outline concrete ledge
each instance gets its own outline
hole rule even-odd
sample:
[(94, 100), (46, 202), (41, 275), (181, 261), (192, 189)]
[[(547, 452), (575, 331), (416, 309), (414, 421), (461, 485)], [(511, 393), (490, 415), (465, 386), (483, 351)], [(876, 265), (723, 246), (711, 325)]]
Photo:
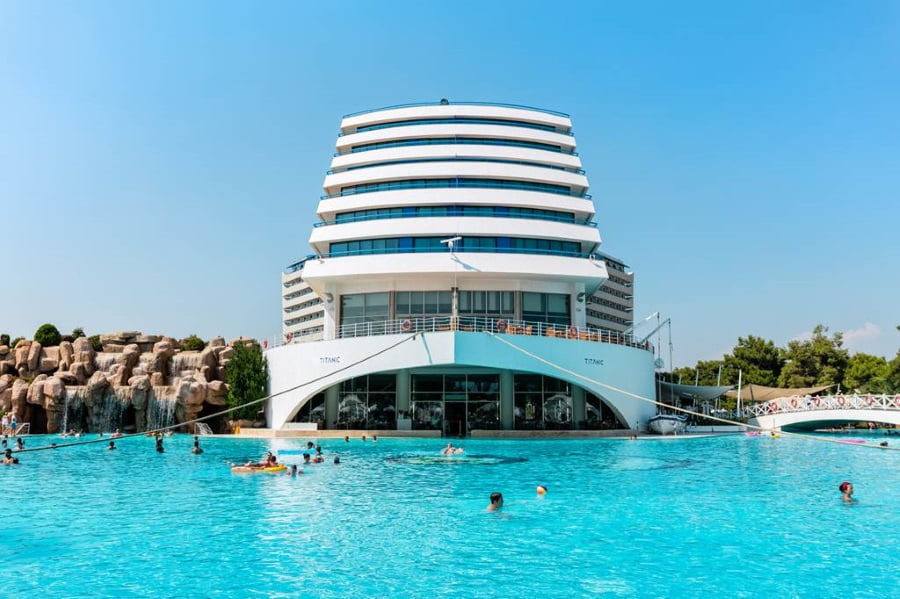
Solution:
[(633, 434), (638, 434), (638, 431), (626, 429), (594, 430), (477, 430), (471, 430), (471, 438), (525, 439), (526, 438), (546, 439), (587, 438), (614, 438), (627, 437)]
[(250, 429), (242, 428), (237, 437), (258, 438), (291, 438), (342, 439), (346, 436), (353, 438), (359, 438), (364, 435), (368, 438), (375, 436), (386, 438), (390, 437), (429, 438), (441, 438), (441, 432), (436, 430), (412, 430), (408, 431), (400, 430), (312, 430), (286, 429), (270, 429), (266, 428)]

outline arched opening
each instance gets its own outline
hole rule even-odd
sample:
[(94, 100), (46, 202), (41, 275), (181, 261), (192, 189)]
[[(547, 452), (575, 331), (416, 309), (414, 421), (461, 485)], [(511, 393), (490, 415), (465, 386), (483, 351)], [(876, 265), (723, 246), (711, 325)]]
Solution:
[(590, 392), (586, 392), (585, 397), (585, 419), (579, 423), (579, 428), (583, 430), (600, 430), (623, 429), (629, 428), (621, 420), (616, 412), (600, 397)]
[(137, 432), (136, 413), (133, 405), (129, 403), (122, 414), (122, 422), (121, 420), (122, 431), (126, 433), (132, 433)]
[(25, 409), (25, 413), (23, 421), (30, 423), (30, 434), (47, 434), (47, 416), (46, 411), (42, 406), (30, 403), (26, 403)]
[[(204, 421), (211, 429), (215, 434), (229, 433), (228, 420), (228, 414), (223, 414)], [(202, 406), (201, 410), (197, 416), (199, 418), (203, 418), (222, 411), (224, 406), (215, 405), (205, 402)]]

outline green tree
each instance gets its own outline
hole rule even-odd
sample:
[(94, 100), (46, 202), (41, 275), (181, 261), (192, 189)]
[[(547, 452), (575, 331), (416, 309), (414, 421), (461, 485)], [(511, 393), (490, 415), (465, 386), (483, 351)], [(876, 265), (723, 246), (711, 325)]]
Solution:
[(62, 336), (56, 326), (49, 323), (47, 323), (40, 326), (34, 334), (34, 340), (42, 345), (42, 347), (49, 347), (58, 346), (62, 340)]
[(897, 354), (887, 365), (885, 376), (885, 392), (896, 394), (900, 394), (900, 349)]
[(102, 344), (100, 340), (100, 335), (93, 335), (87, 338), (92, 348), (96, 352), (102, 352)]
[(796, 388), (824, 385), (835, 385), (842, 384), (849, 358), (847, 350), (842, 347), (842, 333), (836, 332), (830, 339), (826, 334), (829, 329), (820, 323), (814, 328), (811, 339), (803, 341), (792, 340), (784, 352), (785, 363), (778, 380), (779, 387)]
[(772, 341), (750, 335), (746, 337), (739, 337), (738, 342), (732, 351), (731, 355), (724, 356), (725, 370), (728, 374), (729, 384), (737, 384), (737, 376), (740, 371), (743, 382), (768, 386), (776, 386), (784, 363), (782, 352)]
[(849, 391), (865, 393), (884, 393), (889, 391), (887, 382), (888, 364), (886, 358), (863, 353), (857, 353), (849, 358), (847, 368), (845, 372), (843, 385)]
[(71, 336), (75, 339), (86, 336), (82, 327), (77, 327), (72, 330)]
[(5, 334), (0, 334), (0, 345), (4, 345), (9, 346), (10, 344), (10, 337), (8, 334), (4, 333)]
[(180, 342), (180, 346), (181, 350), (186, 351), (198, 351), (203, 350), (206, 344), (201, 338), (194, 334), (191, 334)]
[[(239, 343), (233, 346), (233, 352), (227, 366), (227, 381), (229, 386), (227, 399), (228, 407), (236, 407), (266, 397), (267, 373), (267, 362), (258, 343), (251, 344)], [(257, 412), (263, 408), (261, 402), (241, 408), (232, 413), (234, 419), (255, 419)]]

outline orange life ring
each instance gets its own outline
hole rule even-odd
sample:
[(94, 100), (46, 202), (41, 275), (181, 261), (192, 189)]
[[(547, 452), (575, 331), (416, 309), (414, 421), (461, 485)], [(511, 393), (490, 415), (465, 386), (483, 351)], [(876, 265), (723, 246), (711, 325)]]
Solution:
[(796, 397), (792, 398), (790, 403), (791, 407), (796, 409), (798, 406), (798, 401)]
[(837, 403), (840, 406), (844, 406), (845, 404), (845, 399), (843, 395), (839, 395), (836, 397)]
[(575, 326), (570, 326), (568, 330), (570, 338), (571, 337), (577, 337), (577, 330)]
[(501, 319), (497, 321), (496, 326), (498, 330), (502, 333), (506, 331), (507, 327), (507, 322), (503, 319)]
[(412, 329), (412, 324), (411, 320), (408, 318), (404, 320), (403, 320), (401, 324), (401, 330), (404, 332), (408, 332)]

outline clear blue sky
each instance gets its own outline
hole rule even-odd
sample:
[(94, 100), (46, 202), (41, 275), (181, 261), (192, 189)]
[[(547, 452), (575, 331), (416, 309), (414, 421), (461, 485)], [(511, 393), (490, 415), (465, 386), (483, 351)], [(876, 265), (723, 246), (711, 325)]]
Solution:
[(676, 367), (721, 356), (743, 335), (755, 334), (783, 344), (821, 323), (847, 333), (850, 350), (893, 356), (900, 345), (900, 241), (900, 4), (893, 2), (306, 2), (54, 2), (0, 1), (0, 230), (3, 236), (0, 331), (30, 336), (44, 321), (93, 333), (131, 329), (175, 335), (273, 336), (280, 331), (280, 271), (308, 251), (307, 240), (342, 114), (391, 104), (439, 99), (501, 101), (570, 112), (596, 204), (604, 250), (625, 260), (636, 272), (637, 318), (658, 310), (673, 320)]

